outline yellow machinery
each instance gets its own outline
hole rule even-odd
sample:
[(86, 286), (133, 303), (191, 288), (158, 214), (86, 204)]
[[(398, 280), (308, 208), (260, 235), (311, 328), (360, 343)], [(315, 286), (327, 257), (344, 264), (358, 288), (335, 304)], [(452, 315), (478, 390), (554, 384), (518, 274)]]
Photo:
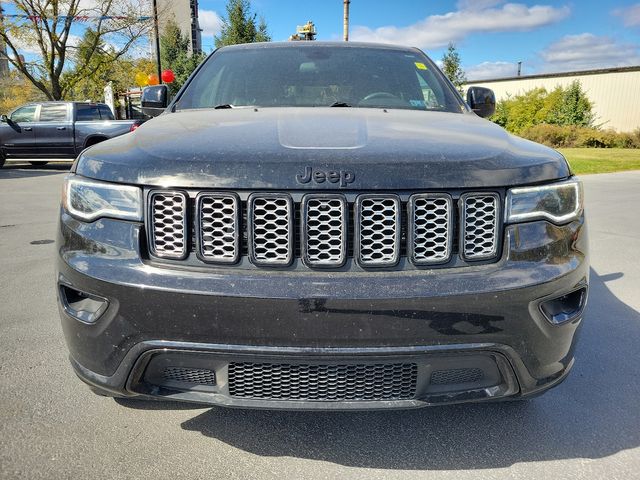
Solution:
[(308, 21), (305, 25), (297, 26), (296, 34), (290, 36), (289, 39), (291, 41), (310, 41), (315, 40), (315, 36), (317, 35), (316, 29), (314, 24), (312, 21)]

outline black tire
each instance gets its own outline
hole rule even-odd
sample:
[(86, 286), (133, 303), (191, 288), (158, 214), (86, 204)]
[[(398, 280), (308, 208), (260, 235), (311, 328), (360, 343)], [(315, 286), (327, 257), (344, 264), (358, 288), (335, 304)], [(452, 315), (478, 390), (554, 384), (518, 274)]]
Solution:
[(6, 157), (3, 151), (1, 149), (0, 151), (0, 168), (2, 168), (3, 167), (6, 160)]
[(49, 163), (48, 161), (31, 161), (29, 162), (31, 165), (38, 166), (43, 166)]

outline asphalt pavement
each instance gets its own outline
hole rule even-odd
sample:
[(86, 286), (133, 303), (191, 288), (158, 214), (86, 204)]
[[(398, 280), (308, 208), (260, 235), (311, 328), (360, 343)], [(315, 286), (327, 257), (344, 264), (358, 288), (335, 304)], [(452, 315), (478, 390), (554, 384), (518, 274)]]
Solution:
[(69, 164), (39, 167), (7, 164), (0, 172), (0, 478), (90, 479), (167, 478), (306, 479), (439, 478), (625, 479), (640, 478), (640, 171), (584, 177), (592, 253), (591, 292), (574, 370), (563, 385), (530, 402), (451, 406), (409, 411), (375, 412), (277, 412), (204, 408), (165, 402), (118, 401), (93, 395), (71, 372), (56, 308), (53, 267), (56, 218), (63, 177)]

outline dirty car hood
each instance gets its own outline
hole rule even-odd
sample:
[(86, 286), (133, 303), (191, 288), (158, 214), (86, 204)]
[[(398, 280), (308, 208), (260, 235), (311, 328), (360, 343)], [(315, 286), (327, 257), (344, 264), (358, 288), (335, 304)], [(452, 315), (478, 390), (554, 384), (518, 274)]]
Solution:
[[(76, 165), (76, 173), (97, 179), (143, 185), (208, 188), (260, 189), (428, 189), (493, 187), (535, 183), (568, 177), (570, 173), (564, 158), (552, 149), (512, 136), (496, 125), (472, 114), (357, 108), (243, 108), (220, 110), (192, 110), (162, 115), (142, 125), (136, 131), (99, 144), (83, 152)], [(317, 176), (306, 182), (308, 171)]]

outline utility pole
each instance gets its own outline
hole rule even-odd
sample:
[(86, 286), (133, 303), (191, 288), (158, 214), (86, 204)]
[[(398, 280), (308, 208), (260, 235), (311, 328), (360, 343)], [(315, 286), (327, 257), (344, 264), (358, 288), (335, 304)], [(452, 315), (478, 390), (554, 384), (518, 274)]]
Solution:
[(344, 11), (343, 32), (343, 37), (344, 41), (348, 41), (349, 33), (349, 8), (350, 0), (343, 0)]
[(162, 71), (161, 67), (160, 46), (158, 18), (157, 0), (153, 0), (153, 15), (154, 27), (155, 45), (155, 49), (157, 64), (157, 71), (158, 81), (161, 85), (162, 81)]

